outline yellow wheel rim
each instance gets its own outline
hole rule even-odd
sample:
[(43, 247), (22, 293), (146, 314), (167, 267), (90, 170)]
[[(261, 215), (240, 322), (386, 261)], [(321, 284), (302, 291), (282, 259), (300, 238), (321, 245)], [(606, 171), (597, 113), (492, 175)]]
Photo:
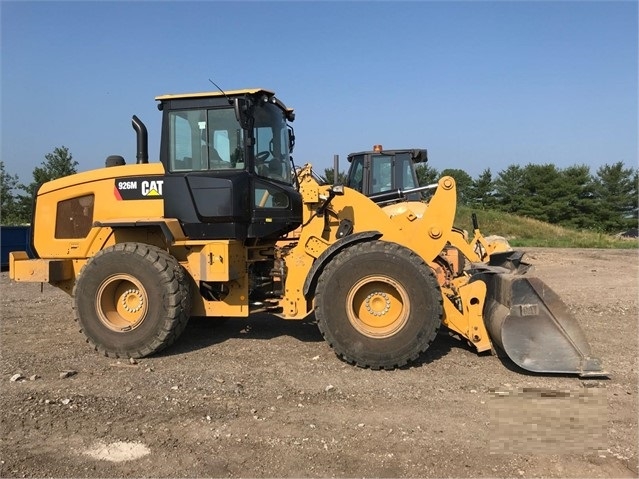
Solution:
[(107, 278), (102, 284), (98, 291), (96, 299), (96, 307), (99, 319), (108, 328), (117, 332), (126, 332), (136, 328), (142, 323), (148, 313), (148, 297), (145, 289), (137, 279), (127, 274), (119, 274)]
[(410, 312), (410, 303), (406, 290), (397, 282), (386, 276), (369, 276), (357, 282), (349, 291), (347, 298), (347, 316), (352, 326), (363, 335), (373, 338), (381, 339), (389, 337), (395, 334), (404, 327), (408, 320)]

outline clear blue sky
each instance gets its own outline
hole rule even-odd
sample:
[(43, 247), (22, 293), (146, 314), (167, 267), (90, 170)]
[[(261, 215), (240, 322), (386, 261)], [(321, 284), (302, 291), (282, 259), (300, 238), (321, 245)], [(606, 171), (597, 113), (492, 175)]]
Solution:
[(428, 147), (431, 166), (439, 170), (459, 167), (475, 177), (489, 166), (494, 175), (511, 164), (553, 163), (561, 168), (578, 164), (589, 165), (593, 174), (599, 166), (622, 161), (628, 166), (637, 166), (638, 134), (638, 2), (560, 2), (55, 2), (1, 1), (0, 6), (1, 30), (1, 157), (8, 172), (19, 175), (21, 182), (32, 182), (32, 172), (56, 146), (68, 146), (81, 171), (102, 167), (106, 156), (119, 153), (131, 163), (135, 158), (135, 136), (129, 120), (135, 113), (148, 125), (151, 161), (158, 160), (160, 113), (153, 98), (158, 94), (212, 90), (209, 77), (225, 89), (261, 87), (273, 90), (283, 102), (296, 110), (296, 163), (312, 162), (321, 172), (332, 165), (333, 154), (339, 154), (346, 170), (346, 154), (380, 143), (387, 148)]

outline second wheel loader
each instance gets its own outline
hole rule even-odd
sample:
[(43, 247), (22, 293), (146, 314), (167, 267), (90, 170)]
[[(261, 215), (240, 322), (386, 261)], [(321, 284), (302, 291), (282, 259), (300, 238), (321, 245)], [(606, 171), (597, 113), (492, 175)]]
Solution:
[[(497, 253), (476, 228), (473, 240), (454, 226), (456, 189), (453, 177), (440, 178), (429, 201), (402, 201), (386, 209), (353, 188), (318, 184), (309, 164), (295, 170), (292, 161), (294, 112), (267, 89), (250, 89), (233, 91), (157, 96), (162, 116), (160, 162), (148, 162), (147, 130), (135, 115), (132, 124), (137, 133), (137, 162), (128, 165), (120, 156), (109, 157), (105, 168), (84, 172), (42, 184), (35, 198), (32, 244), (38, 258), (30, 260), (24, 251), (10, 255), (10, 277), (17, 281), (48, 282), (73, 295), (75, 318), (90, 345), (106, 356), (138, 358), (155, 353), (175, 342), (191, 316), (242, 317), (263, 311), (287, 320), (300, 320), (314, 313), (323, 336), (345, 362), (375, 369), (390, 369), (407, 365), (428, 348), (442, 324), (461, 335), (480, 352), (500, 348), (522, 368), (532, 371), (601, 376), (602, 371), (574, 317), (538, 278), (531, 277), (517, 252)], [(281, 241), (298, 227), (301, 234), (293, 241)]]

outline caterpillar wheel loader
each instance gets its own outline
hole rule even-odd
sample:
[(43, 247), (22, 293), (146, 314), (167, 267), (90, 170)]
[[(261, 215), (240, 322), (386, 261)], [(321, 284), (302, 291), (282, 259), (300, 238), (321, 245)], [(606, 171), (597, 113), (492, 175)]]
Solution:
[[(35, 196), (32, 241), (36, 259), (29, 259), (25, 251), (10, 254), (10, 278), (16, 281), (47, 282), (73, 295), (75, 319), (90, 346), (106, 356), (141, 358), (171, 345), (184, 329), (190, 316), (245, 317), (262, 311), (287, 320), (301, 320), (314, 312), (320, 331), (339, 357), (352, 364), (375, 369), (391, 369), (409, 364), (430, 346), (442, 324), (462, 336), (480, 352), (499, 347), (520, 367), (534, 372), (575, 373), (584, 376), (604, 374), (577, 322), (539, 279), (530, 276), (517, 253), (496, 253), (475, 228), (473, 240), (454, 226), (456, 187), (453, 177), (440, 178), (429, 201), (402, 201), (387, 210), (353, 188), (317, 183), (310, 164), (296, 169), (292, 161), (294, 112), (266, 89), (158, 96), (162, 119), (159, 162), (148, 162), (147, 127), (134, 115), (131, 123), (137, 134), (136, 162), (128, 165), (121, 156), (109, 156), (104, 168), (79, 173), (43, 184)], [(300, 228), (296, 239), (285, 242), (287, 234)]]

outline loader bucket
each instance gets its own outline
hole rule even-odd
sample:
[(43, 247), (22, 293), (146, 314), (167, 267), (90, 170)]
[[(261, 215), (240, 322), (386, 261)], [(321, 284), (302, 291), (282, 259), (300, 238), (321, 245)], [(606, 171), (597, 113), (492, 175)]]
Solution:
[(577, 374), (582, 377), (594, 377), (607, 376), (598, 359), (591, 356), (590, 346), (580, 325), (557, 294), (540, 279), (530, 274), (531, 266), (522, 260), (523, 252), (510, 252), (491, 255), (491, 260), (487, 267), (473, 276), (473, 280), (480, 279), (486, 282), (487, 290), (484, 312), (484, 321), (493, 344), (497, 346), (518, 366), (529, 371), (541, 373), (560, 373)]

